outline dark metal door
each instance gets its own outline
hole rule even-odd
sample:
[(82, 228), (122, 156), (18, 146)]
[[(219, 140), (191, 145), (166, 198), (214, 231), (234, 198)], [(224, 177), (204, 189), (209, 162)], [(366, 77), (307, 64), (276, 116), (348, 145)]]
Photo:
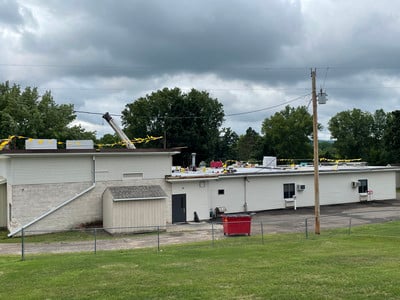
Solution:
[(173, 223), (186, 222), (186, 194), (175, 194), (177, 195), (172, 195), (172, 221)]

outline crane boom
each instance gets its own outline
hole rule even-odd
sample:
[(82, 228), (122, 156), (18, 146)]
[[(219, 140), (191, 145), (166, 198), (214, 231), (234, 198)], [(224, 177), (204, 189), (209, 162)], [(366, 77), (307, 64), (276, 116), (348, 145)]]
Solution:
[(103, 116), (104, 119), (106, 120), (116, 133), (126, 145), (127, 148), (130, 149), (136, 149), (135, 145), (131, 142), (131, 141), (122, 130), (114, 121), (111, 116), (107, 111)]

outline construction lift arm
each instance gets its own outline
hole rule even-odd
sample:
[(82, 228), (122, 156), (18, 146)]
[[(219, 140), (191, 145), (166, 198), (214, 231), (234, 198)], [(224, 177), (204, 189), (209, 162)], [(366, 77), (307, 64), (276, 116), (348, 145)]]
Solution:
[(131, 141), (122, 130), (114, 121), (111, 116), (107, 111), (103, 116), (103, 117), (113, 129), (116, 133), (126, 145), (127, 148), (130, 149), (136, 149), (135, 145), (134, 145)]

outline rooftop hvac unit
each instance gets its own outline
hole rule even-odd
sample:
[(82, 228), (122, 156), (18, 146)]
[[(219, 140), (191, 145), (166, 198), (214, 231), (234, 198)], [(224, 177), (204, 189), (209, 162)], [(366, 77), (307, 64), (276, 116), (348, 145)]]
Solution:
[(28, 150), (57, 150), (57, 140), (55, 139), (26, 139), (25, 142), (25, 149)]
[(94, 145), (93, 140), (67, 140), (66, 143), (66, 148), (69, 149), (93, 149), (94, 147)]
[(276, 157), (268, 156), (264, 156), (263, 159), (263, 167), (265, 167), (276, 168), (277, 166), (277, 159)]
[(305, 185), (301, 184), (298, 184), (297, 187), (297, 191), (304, 191), (305, 189)]
[(359, 187), (360, 184), (359, 181), (353, 181), (352, 184), (352, 188), (355, 188)]

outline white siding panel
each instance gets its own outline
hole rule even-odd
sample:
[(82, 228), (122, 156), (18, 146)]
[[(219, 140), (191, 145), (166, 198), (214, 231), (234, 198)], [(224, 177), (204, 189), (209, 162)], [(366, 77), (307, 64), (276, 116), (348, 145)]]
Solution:
[(107, 189), (106, 189), (103, 195), (103, 226), (104, 228), (108, 228), (113, 226), (113, 207), (112, 203), (113, 203), (110, 191)]
[(173, 194), (186, 194), (186, 201), (187, 221), (194, 221), (194, 211), (198, 214), (199, 219), (204, 220), (209, 219), (210, 215), (210, 211), (211, 207), (209, 201), (209, 181), (191, 181), (193, 182), (188, 182), (182, 185), (181, 184), (173, 185)]
[(171, 160), (164, 155), (137, 155), (133, 156), (100, 156), (96, 158), (97, 180), (124, 180), (124, 174), (143, 174), (143, 179), (164, 178), (164, 176), (171, 173)]
[(92, 173), (92, 167), (93, 161), (91, 156), (85, 157), (49, 157), (45, 158), (37, 157), (20, 158), (12, 160), (12, 184), (27, 184), (50, 183), (57, 183), (78, 182), (91, 181), (93, 176)]
[[(307, 207), (314, 206), (314, 177), (312, 173), (306, 174), (292, 174), (238, 177), (221, 177), (217, 180), (207, 181), (205, 187), (200, 184), (201, 179), (189, 181), (176, 181), (172, 183), (173, 194), (186, 194), (187, 202), (188, 220), (195, 210), (201, 219), (208, 219), (210, 210), (220, 206), (226, 207), (228, 213), (244, 212), (244, 203), (247, 202), (247, 211), (256, 211), (286, 208), (283, 192), (283, 184), (288, 183), (295, 183), (296, 207)], [(368, 179), (368, 189), (374, 191), (368, 200), (383, 200), (396, 199), (396, 176), (395, 171), (373, 171), (367, 169), (354, 172), (320, 173), (319, 181), (320, 191), (320, 205), (328, 205), (360, 202), (359, 188), (352, 188), (351, 182), (363, 179)], [(305, 185), (305, 190), (297, 191), (297, 185)], [(220, 189), (225, 191), (223, 195), (217, 194)]]
[(143, 231), (154, 230), (156, 226), (164, 226), (166, 222), (164, 213), (166, 200), (162, 199), (157, 200), (151, 200), (123, 201), (113, 202), (113, 222), (112, 227), (131, 227), (120, 230), (116, 232), (124, 232)]
[(6, 157), (4, 157), (0, 156), (0, 176), (7, 178), (8, 171), (9, 165), (10, 160)]
[(7, 225), (7, 195), (6, 191), (7, 189), (7, 185), (5, 184), (0, 184), (0, 228), (2, 227), (6, 227)]
[[(221, 206), (227, 209), (226, 213), (239, 212), (244, 212), (244, 199), (243, 178), (224, 178), (223, 180), (219, 180), (210, 182), (210, 189), (212, 200), (211, 204), (213, 209)], [(222, 195), (218, 193), (219, 190), (223, 190), (224, 194)]]

